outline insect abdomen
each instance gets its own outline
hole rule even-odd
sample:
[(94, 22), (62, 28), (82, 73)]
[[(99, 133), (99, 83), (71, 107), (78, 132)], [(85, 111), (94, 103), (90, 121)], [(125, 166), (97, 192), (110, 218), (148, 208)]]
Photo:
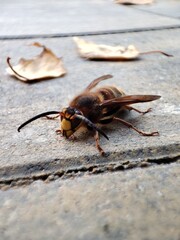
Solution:
[[(105, 101), (103, 100), (109, 100), (114, 98), (118, 98), (125, 95), (125, 94), (122, 90), (112, 86), (108, 86), (110, 87), (99, 88), (96, 92), (101, 102)], [(115, 107), (110, 109), (106, 108), (102, 109), (102, 116), (100, 120), (99, 119), (99, 123), (103, 124), (107, 124), (111, 122), (113, 119), (114, 114), (115, 114), (120, 110), (119, 107)]]
[(111, 99), (120, 97), (125, 95), (123, 91), (115, 87), (111, 86), (107, 87), (105, 87), (97, 89), (96, 93), (98, 96), (101, 102), (103, 102), (105, 100), (109, 100)]

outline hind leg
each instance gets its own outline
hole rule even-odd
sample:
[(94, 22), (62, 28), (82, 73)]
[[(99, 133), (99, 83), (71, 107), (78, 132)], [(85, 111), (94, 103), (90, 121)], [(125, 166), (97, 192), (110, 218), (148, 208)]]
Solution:
[(133, 107), (129, 106), (125, 106), (126, 109), (130, 111), (133, 110), (139, 113), (144, 114), (148, 113), (148, 112), (152, 111), (152, 108), (147, 109), (146, 111), (142, 111)]
[(156, 136), (160, 134), (156, 131), (157, 132), (153, 132), (147, 133), (140, 130), (135, 127), (130, 123), (120, 118), (114, 117), (113, 119), (118, 121), (122, 123), (124, 125), (134, 130), (140, 134), (144, 136)]

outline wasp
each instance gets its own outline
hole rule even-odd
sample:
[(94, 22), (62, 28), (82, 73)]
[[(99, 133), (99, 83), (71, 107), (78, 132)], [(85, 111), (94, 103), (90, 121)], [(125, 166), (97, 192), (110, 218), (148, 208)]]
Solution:
[[(42, 117), (46, 117), (52, 119), (60, 117), (60, 129), (56, 130), (56, 132), (62, 134), (66, 138), (73, 137), (75, 132), (80, 128), (84, 126), (92, 132), (95, 140), (96, 146), (101, 155), (104, 155), (104, 151), (100, 145), (100, 139), (99, 134), (109, 140), (108, 136), (105, 133), (99, 126), (99, 124), (103, 125), (108, 124), (114, 121), (117, 121), (126, 126), (134, 130), (138, 133), (144, 136), (155, 136), (160, 134), (157, 131), (148, 133), (140, 130), (134, 126), (130, 123), (117, 116), (117, 113), (124, 109), (131, 110), (144, 114), (152, 110), (150, 108), (145, 111), (141, 111), (131, 106), (133, 104), (143, 102), (147, 102), (156, 100), (161, 97), (157, 95), (125, 95), (124, 91), (114, 86), (106, 86), (98, 88), (94, 88), (102, 81), (110, 78), (114, 76), (107, 74), (109, 75), (104, 75), (96, 79), (89, 84), (82, 93), (77, 96), (70, 102), (68, 107), (62, 109), (62, 111), (52, 111), (44, 112), (35, 116), (28, 120), (18, 127), (18, 132), (26, 125), (35, 120)], [(49, 117), (49, 115), (57, 115), (53, 117)]]

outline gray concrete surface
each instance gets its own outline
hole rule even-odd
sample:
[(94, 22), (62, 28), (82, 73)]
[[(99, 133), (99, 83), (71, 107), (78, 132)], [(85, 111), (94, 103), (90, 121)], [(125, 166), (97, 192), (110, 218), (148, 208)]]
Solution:
[[(13, 1), (7, 0), (0, 3), (1, 8), (0, 23), (1, 30), (0, 37), (0, 54), (1, 58), (0, 71), (0, 106), (1, 110), (0, 125), (0, 189), (5, 190), (0, 192), (0, 239), (57, 239), (60, 235), (60, 239), (180, 239), (179, 198), (179, 179), (180, 137), (179, 130), (180, 114), (179, 105), (180, 93), (179, 88), (180, 38), (178, 9), (180, 5), (178, 1), (166, 1), (160, 0), (149, 6), (119, 6), (110, 1), (83, 1), (78, 0), (66, 1), (53, 1), (53, 5), (46, 1)], [(59, 122), (42, 119), (31, 124), (18, 133), (16, 129), (22, 122), (38, 113), (50, 110), (59, 110), (68, 105), (68, 102), (94, 79), (105, 74), (111, 74), (115, 76), (101, 85), (111, 84), (121, 87), (129, 94), (158, 94), (162, 96), (160, 100), (150, 103), (138, 104), (136, 108), (145, 109), (152, 107), (153, 111), (143, 116), (136, 113), (124, 114), (123, 117), (144, 131), (160, 131), (160, 137), (143, 137), (119, 124), (115, 123), (104, 127), (104, 131), (108, 134), (110, 141), (101, 138), (101, 144), (107, 154), (107, 157), (100, 157), (96, 149), (93, 138), (86, 132), (82, 132), (76, 141), (68, 141), (56, 135), (55, 131), (59, 126)], [(63, 60), (68, 73), (65, 77), (28, 84), (19, 81), (6, 74), (6, 59), (9, 55), (15, 65), (21, 56), (30, 58), (38, 54), (39, 50), (26, 45), (37, 40), (50, 48)], [(137, 61), (123, 62), (87, 61), (79, 57), (71, 37), (72, 33), (76, 35), (81, 32), (84, 38), (98, 43), (127, 45), (134, 44), (140, 51), (161, 50), (175, 56), (169, 59), (161, 54), (142, 55)], [(91, 35), (86, 37), (88, 31)]]
[(156, 240), (154, 239), (173, 240), (179, 240), (180, 234), (179, 223), (180, 225), (180, 209), (179, 205), (180, 183), (180, 170), (179, 165), (175, 164), (154, 167), (147, 169), (142, 169), (130, 170), (123, 172), (102, 174), (98, 176), (90, 176), (86, 175), (78, 178), (61, 181), (57, 180), (48, 184), (38, 181), (25, 188), (13, 189), (4, 192), (0, 194), (0, 203), (1, 207), (0, 216), (0, 227), (1, 239), (14, 240), (16, 235), (21, 240), (41, 239), (46, 240), (63, 239), (84, 239), (88, 240), (125, 239), (130, 240), (143, 239)]
[[(3, 96), (1, 103), (1, 110), (2, 114), (1, 121), (1, 138), (3, 150), (1, 157), (0, 177), (4, 179), (17, 175), (17, 177), (30, 175), (36, 172), (45, 172), (54, 171), (59, 168), (64, 169), (68, 168), (73, 169), (91, 164), (117, 162), (124, 160), (131, 160), (135, 159), (140, 161), (146, 158), (151, 158), (176, 157), (179, 153), (178, 145), (179, 143), (179, 91), (178, 87), (179, 79), (179, 43), (180, 34), (179, 30), (162, 30), (161, 32), (157, 31), (152, 31), (137, 33), (127, 33), (114, 36), (115, 35), (93, 36), (86, 38), (99, 42), (126, 45), (132, 43), (143, 51), (156, 49), (160, 49), (174, 55), (172, 59), (159, 54), (145, 55), (138, 61), (124, 62), (100, 62), (86, 61), (78, 56), (75, 46), (71, 38), (46, 39), (36, 39), (51, 48), (62, 57), (69, 74), (63, 78), (51, 80), (29, 85), (18, 81), (6, 75), (5, 70), (6, 64), (2, 62), (1, 69), (2, 74), (1, 81), (1, 85)], [(134, 113), (123, 116), (128, 120), (141, 129), (148, 131), (158, 130), (161, 136), (155, 137), (142, 137), (135, 132), (117, 123), (106, 126), (105, 130), (111, 140), (101, 139), (101, 144), (109, 156), (104, 158), (100, 157), (95, 147), (94, 139), (86, 133), (82, 134), (76, 141), (68, 141), (56, 135), (55, 130), (60, 126), (58, 121), (39, 120), (28, 126), (19, 133), (16, 130), (19, 125), (27, 119), (41, 112), (49, 110), (58, 110), (68, 105), (68, 102), (85, 87), (93, 79), (104, 74), (113, 74), (114, 78), (102, 84), (113, 84), (122, 88), (129, 94), (158, 94), (162, 96), (160, 100), (149, 103), (136, 105), (141, 109), (145, 109), (152, 107), (153, 111), (144, 116)], [(20, 56), (35, 55), (35, 52), (28, 53), (30, 47), (24, 46), (33, 40), (26, 40), (6, 41), (0, 42), (3, 46), (1, 55), (5, 60), (7, 56), (11, 56), (14, 64)]]
[[(16, 1), (11, 0), (1, 1), (0, 28), (1, 30), (0, 37), (16, 37), (40, 35), (59, 35), (63, 34), (67, 35), (71, 34), (101, 32), (138, 29), (145, 28), (158, 28), (174, 26), (180, 26), (180, 20), (165, 15), (163, 16), (152, 12), (150, 13), (139, 10), (135, 10), (126, 6), (116, 4), (112, 1), (104, 0), (82, 1), (84, 0), (62, 1), (54, 0), (50, 3), (48, 0), (40, 1), (35, 1), (35, 5), (31, 0), (24, 2), (20, 0)], [(176, 12), (179, 5), (177, 0), (174, 9)]]
[(154, 1), (154, 4), (146, 5), (139, 5), (133, 6), (138, 9), (145, 10), (145, 11), (157, 14), (161, 16), (168, 16), (174, 18), (180, 18), (180, 8), (179, 1), (177, 0), (170, 0), (172, 1), (166, 0), (157, 0), (159, 1)]

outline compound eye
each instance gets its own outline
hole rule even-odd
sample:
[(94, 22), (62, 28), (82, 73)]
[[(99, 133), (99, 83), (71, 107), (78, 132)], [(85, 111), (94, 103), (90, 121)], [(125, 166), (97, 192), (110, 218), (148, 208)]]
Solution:
[(66, 109), (66, 113), (68, 113), (70, 115), (74, 115), (75, 113), (75, 112), (74, 108), (69, 107)]

